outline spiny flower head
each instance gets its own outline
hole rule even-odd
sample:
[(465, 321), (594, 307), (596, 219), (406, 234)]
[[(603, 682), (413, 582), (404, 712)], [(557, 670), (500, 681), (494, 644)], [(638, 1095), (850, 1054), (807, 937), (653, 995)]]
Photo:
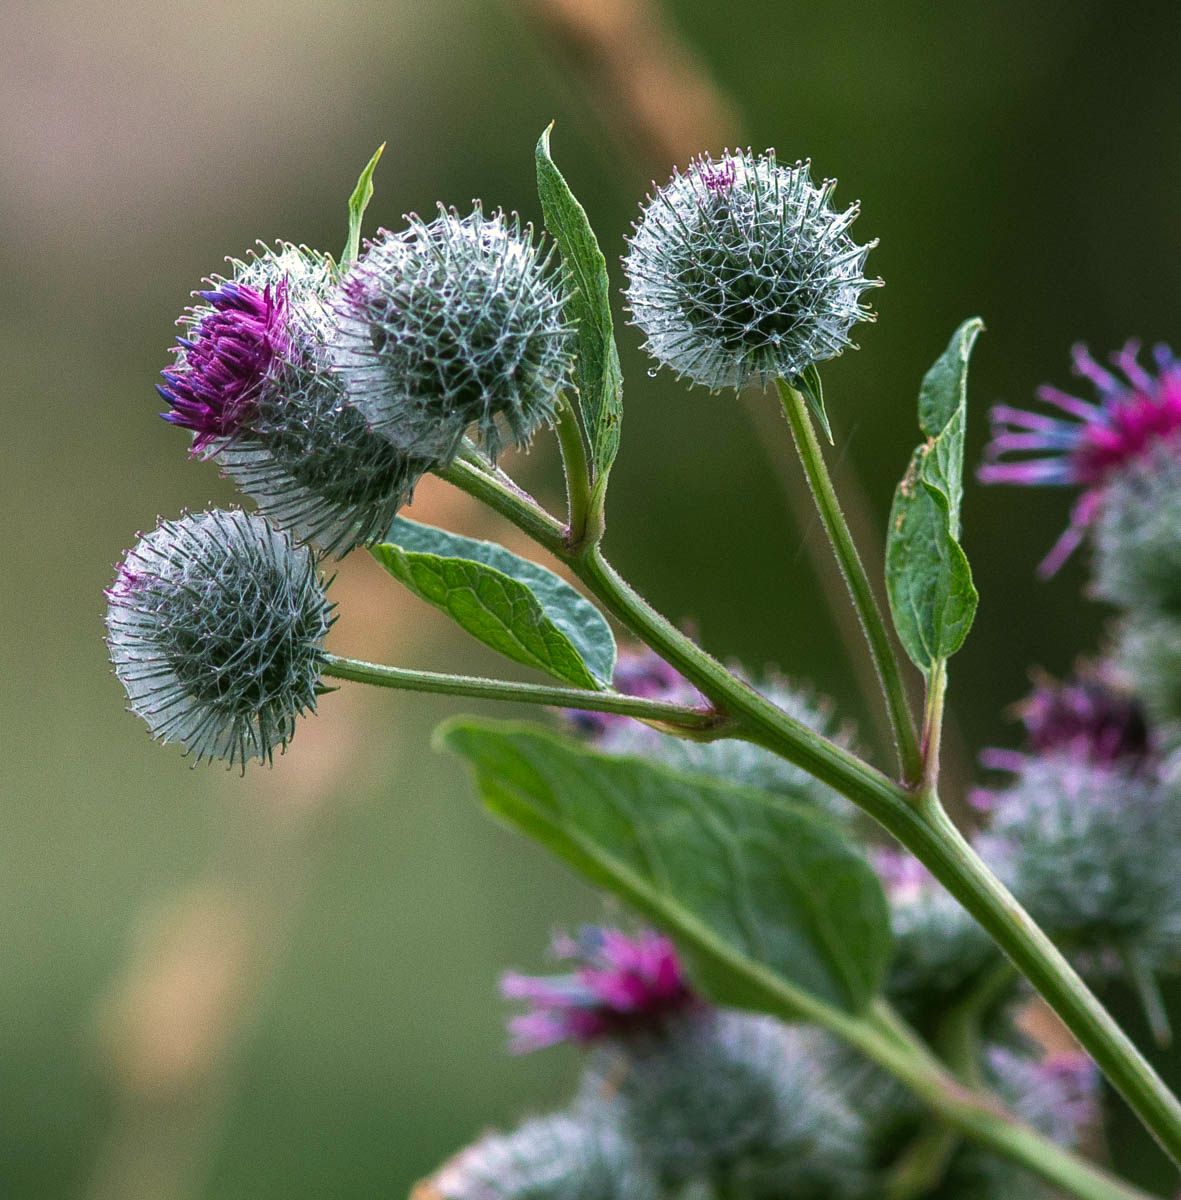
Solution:
[(864, 290), (881, 282), (862, 275), (870, 245), (857, 245), (846, 232), (859, 212), (856, 204), (839, 213), (830, 206), (835, 180), (812, 185), (809, 162), (779, 165), (773, 150), (757, 156), (749, 150), (715, 159), (703, 155), (647, 199), (623, 264), (629, 280), (626, 293), (634, 322), (646, 336), (648, 353), (680, 375), (712, 390), (798, 377), (807, 367), (838, 355), (850, 342), (849, 333), (855, 322), (872, 319), (873, 313), (858, 299)]
[(1039, 388), (1037, 398), (1058, 413), (1054, 415), (1001, 405), (991, 409), (992, 437), (978, 475), (982, 482), (1081, 487), (1068, 529), (1038, 569), (1044, 575), (1053, 574), (1073, 551), (1101, 509), (1107, 486), (1133, 463), (1164, 442), (1173, 443), (1181, 428), (1181, 364), (1166, 345), (1154, 348), (1155, 376), (1138, 361), (1139, 344), (1132, 341), (1112, 357), (1113, 373), (1096, 362), (1081, 344), (1073, 349), (1074, 372), (1095, 387), (1097, 401), (1084, 400), (1050, 386)]
[(542, 255), (530, 229), (498, 211), (486, 216), (478, 205), (466, 218), (444, 208), (429, 224), (412, 215), (403, 233), (381, 231), (343, 281), (338, 309), (337, 362), (344, 378), (348, 397), (373, 428), (405, 454), (448, 461), (455, 456), (465, 431), (473, 426), (493, 458), (506, 438), (523, 447), (541, 426), (552, 421), (562, 392), (571, 385), (573, 333), (565, 318), (562, 281), (551, 271), (552, 252)]
[(712, 1184), (719, 1194), (769, 1200), (790, 1196), (806, 1200), (863, 1194), (866, 1166), (865, 1127), (826, 1070), (830, 1047), (817, 1030), (786, 1026), (769, 1017), (712, 1007), (686, 1014), (670, 1023), (659, 1035), (635, 1037), (624, 1044), (600, 1046), (590, 1058), (581, 1091), (583, 1111), (603, 1112), (616, 1122), (669, 1190), (694, 1182)]
[(1020, 772), (1030, 755), (1065, 754), (1095, 765), (1118, 765), (1130, 771), (1153, 766), (1155, 759), (1147, 717), (1140, 700), (1119, 684), (1109, 664), (1080, 664), (1073, 677), (1060, 682), (1040, 672), (1034, 676), (1035, 688), (1016, 708), (1025, 728), (1027, 752), (991, 749), (980, 756), (985, 765), (995, 769)]
[(1181, 437), (1172, 441), (1161, 441), (1127, 466), (1108, 485), (1094, 530), (1093, 594), (1121, 608), (1137, 610), (1155, 609), (1181, 616)]
[[(410, 500), (415, 483), (433, 463), (405, 455), (370, 430), (360, 413), (345, 404), (343, 381), (332, 369), (329, 341), (334, 325), (335, 268), (329, 258), (305, 247), (280, 242), (274, 249), (263, 244), (245, 260), (231, 260), (231, 279), (210, 280), (215, 290), (200, 294), (205, 297), (225, 292), (254, 297), (280, 296), (282, 304), (273, 305), (265, 352), (256, 354), (248, 387), (243, 380), (239, 401), (222, 408), (222, 421), (194, 439), (194, 453), (211, 458), (270, 519), (302, 540), (316, 541), (324, 551), (340, 554), (384, 537), (399, 509)], [(191, 335), (182, 341), (180, 364), (195, 363), (198, 351), (213, 346), (212, 335), (200, 331), (219, 328), (226, 315), (206, 302), (193, 308), (187, 318)]]
[(415, 484), (434, 462), (407, 455), (370, 429), (362, 415), (346, 403), (344, 381), (332, 367), (330, 343), (334, 329), (335, 269), (328, 258), (304, 247), (281, 243), (276, 250), (265, 246), (247, 262), (234, 262), (235, 278), (257, 287), (285, 289), (287, 322), (283, 350), (273, 358), (266, 385), (259, 389), (249, 418), (234, 435), (216, 444), (217, 464), (273, 520), (303, 540), (313, 540), (328, 553), (342, 554), (385, 537), (398, 511), (411, 499)]
[(609, 1123), (581, 1119), (566, 1113), (531, 1119), (509, 1134), (490, 1134), (466, 1149), (413, 1192), (413, 1200), (658, 1200), (660, 1193), (654, 1177), (639, 1160), (633, 1146)]
[(616, 929), (584, 926), (577, 938), (558, 937), (552, 948), (555, 957), (577, 962), (576, 971), (567, 975), (534, 977), (511, 972), (503, 976), (500, 989), (506, 998), (530, 1002), (533, 1010), (510, 1021), (514, 1051), (527, 1052), (566, 1041), (588, 1043), (661, 1027), (673, 1015), (700, 1004), (688, 984), (671, 941), (650, 929), (631, 937)]
[(238, 511), (212, 510), (162, 522), (127, 553), (107, 594), (109, 603), (106, 621), (111, 659), (129, 698), (131, 710), (143, 718), (157, 740), (180, 742), (197, 760), (218, 758), (243, 766), (252, 758), (270, 762), (275, 746), (285, 747), (293, 734), (295, 718), (315, 708), (323, 658), (323, 642), (333, 617), (312, 555), (259, 516)]
[(1181, 868), (1181, 813), (1154, 774), (1128, 771), (1123, 764), (1089, 763), (1069, 751), (1029, 758), (1007, 786), (989, 794), (989, 828), (976, 840), (979, 851), (1041, 925), (1078, 956), (1079, 965), (1090, 972), (1117, 971), (1128, 957), (1148, 966), (1172, 962), (1181, 948), (1181, 914), (1176, 897), (1176, 880)]
[(286, 343), (286, 284), (281, 280), (267, 282), (261, 289), (232, 280), (214, 279), (208, 289), (194, 294), (200, 300), (178, 321), (186, 330), (177, 340), (175, 364), (161, 373), (166, 382), (157, 389), (170, 406), (163, 419), (194, 432), (193, 453), (201, 453), (212, 441), (232, 435), (248, 417), (277, 354), (283, 353)]
[[(737, 739), (696, 742), (670, 736), (630, 718), (613, 715), (604, 720), (597, 714), (574, 713), (569, 716), (575, 728), (591, 737), (600, 749), (612, 754), (645, 757), (675, 769), (696, 772), (786, 795), (817, 806), (843, 819), (856, 811), (849, 801), (805, 771), (765, 749)], [(622, 692), (694, 707), (706, 704), (699, 691), (648, 649), (621, 653), (614, 684)], [(842, 745), (850, 745), (852, 732), (836, 718), (830, 702), (774, 673), (758, 684), (756, 689), (796, 720)]]

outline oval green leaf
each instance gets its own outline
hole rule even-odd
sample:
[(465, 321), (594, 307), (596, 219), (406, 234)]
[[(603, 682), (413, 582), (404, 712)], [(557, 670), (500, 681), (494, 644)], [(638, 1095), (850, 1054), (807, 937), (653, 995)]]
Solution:
[(609, 626), (599, 610), (552, 571), (516, 555), (494, 543), (470, 538), (398, 517), (391, 528), (388, 541), (372, 548), (372, 553), (383, 566), (413, 592), (448, 615), (479, 640), (513, 660), (541, 670), (562, 681), (582, 688), (601, 689), (611, 683), (617, 649)]
[(806, 1019), (820, 1005), (855, 1013), (864, 1011), (879, 988), (891, 949), (888, 909), (878, 879), (864, 857), (836, 824), (784, 798), (635, 759), (610, 757), (530, 726), (462, 718), (442, 726), (437, 740), (470, 761), (484, 803), (497, 818), (541, 843), (596, 885), (614, 893), (673, 936), (690, 961), (698, 985), (718, 1003), (773, 1012), (791, 1019)]
[(916, 449), (904, 478), (897, 487), (891, 510), (886, 549), (887, 592), (895, 627), (909, 657), (925, 673), (960, 649), (974, 620), (978, 597), (967, 558), (959, 542), (968, 365), (972, 348), (984, 324), (979, 318), (970, 318), (957, 329), (945, 351), (924, 376), (918, 402), (919, 425), (927, 440)]

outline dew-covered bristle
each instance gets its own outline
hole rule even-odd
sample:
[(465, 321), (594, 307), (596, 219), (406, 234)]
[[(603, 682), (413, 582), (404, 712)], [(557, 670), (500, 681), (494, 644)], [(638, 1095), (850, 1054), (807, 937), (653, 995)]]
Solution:
[(407, 456), (446, 462), (454, 457), (465, 433), (472, 428), (493, 459), (507, 441), (524, 447), (541, 426), (552, 423), (562, 391), (571, 384), (573, 332), (565, 318), (563, 284), (553, 268), (552, 247), (545, 253), (534, 240), (532, 229), (498, 211), (486, 216), (478, 205), (468, 217), (442, 208), (429, 224), (412, 214), (403, 232), (380, 231), (342, 283), (338, 301), (335, 363), (343, 379), (347, 398), (364, 416), (371, 427)]
[(749, 150), (713, 159), (704, 155), (647, 199), (624, 261), (628, 307), (652, 357), (692, 382), (716, 390), (797, 377), (808, 367), (833, 357), (852, 344), (849, 334), (855, 322), (873, 319), (872, 311), (859, 300), (861, 292), (880, 283), (862, 276), (867, 254), (874, 244), (856, 245), (846, 232), (859, 213), (856, 204), (838, 213), (830, 207), (835, 181), (812, 185), (808, 162), (779, 166), (772, 151), (757, 157)]
[(312, 554), (259, 516), (238, 511), (213, 510), (163, 522), (127, 553), (108, 596), (107, 631), (111, 658), (134, 712), (143, 718), (157, 740), (180, 742), (196, 760), (217, 759), (244, 766), (251, 758), (269, 762), (275, 748), (290, 742), (297, 717), (315, 709), (325, 637), (334, 617)]

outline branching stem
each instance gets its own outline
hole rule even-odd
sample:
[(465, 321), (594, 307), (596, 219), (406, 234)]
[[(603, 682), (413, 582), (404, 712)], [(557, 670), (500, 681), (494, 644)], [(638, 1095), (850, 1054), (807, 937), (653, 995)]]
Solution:
[(850, 752), (798, 722), (720, 664), (643, 600), (603, 557), (597, 545), (573, 553), (564, 542), (560, 525), (552, 517), (481, 475), (477, 480), (451, 467), (444, 476), (488, 504), (567, 565), (614, 617), (697, 687), (721, 713), (737, 723), (737, 735), (772, 750), (850, 798), (913, 853), (981, 925), (1045, 999), (1171, 1157), (1181, 1163), (1181, 1104), (1053, 943), (963, 838), (944, 810), (933, 787), (916, 790), (897, 783)]

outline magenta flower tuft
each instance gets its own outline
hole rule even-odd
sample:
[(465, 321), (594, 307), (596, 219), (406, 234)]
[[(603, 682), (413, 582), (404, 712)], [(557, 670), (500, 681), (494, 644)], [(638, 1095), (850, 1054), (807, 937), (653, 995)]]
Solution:
[(156, 387), (171, 409), (162, 415), (164, 420), (192, 431), (195, 435), (191, 453), (199, 454), (213, 444), (237, 433), (249, 416), (255, 399), (276, 356), (284, 355), (287, 347), (286, 324), (287, 290), (285, 281), (259, 290), (232, 281), (218, 280), (212, 289), (195, 294), (202, 302), (179, 322), (188, 327), (187, 335), (177, 338), (175, 365), (161, 373), (166, 383)]
[(1073, 678), (1058, 682), (1047, 675), (1036, 674), (1034, 691), (1016, 707), (1025, 728), (1028, 753), (992, 748), (981, 755), (984, 766), (1019, 773), (1030, 756), (1064, 753), (1078, 761), (1097, 766), (1119, 766), (1126, 771), (1136, 771), (1150, 766), (1154, 760), (1154, 747), (1147, 717), (1139, 700), (1112, 682), (1103, 666), (1079, 665)]
[(1048, 385), (1038, 389), (1037, 398), (1063, 415), (1053, 415), (1000, 405), (991, 409), (992, 440), (986, 449), (986, 461), (977, 472), (983, 483), (1082, 487), (1083, 491), (1072, 513), (1070, 525), (1038, 569), (1041, 576), (1053, 575), (1071, 554), (1098, 513), (1106, 484), (1126, 465), (1144, 456), (1163, 440), (1175, 438), (1181, 430), (1181, 361), (1164, 345), (1154, 348), (1155, 377), (1138, 362), (1139, 343), (1132, 341), (1111, 358), (1120, 375), (1100, 366), (1081, 344), (1073, 349), (1074, 372), (1091, 383), (1099, 396), (1097, 402), (1081, 399)]
[(736, 181), (737, 173), (736, 164), (732, 158), (725, 156), (721, 161), (716, 163), (707, 158), (702, 158), (699, 162), (699, 171), (701, 179), (708, 190), (715, 195), (729, 192)]
[(528, 1052), (564, 1042), (589, 1043), (602, 1039), (659, 1030), (670, 1017), (702, 1003), (689, 986), (671, 940), (648, 929), (631, 938), (620, 930), (587, 926), (575, 938), (557, 937), (551, 950), (556, 958), (577, 962), (574, 973), (552, 976), (527, 976), (512, 972), (503, 975), (500, 990), (507, 999), (528, 1001), (532, 1010), (509, 1021), (513, 1051)]

